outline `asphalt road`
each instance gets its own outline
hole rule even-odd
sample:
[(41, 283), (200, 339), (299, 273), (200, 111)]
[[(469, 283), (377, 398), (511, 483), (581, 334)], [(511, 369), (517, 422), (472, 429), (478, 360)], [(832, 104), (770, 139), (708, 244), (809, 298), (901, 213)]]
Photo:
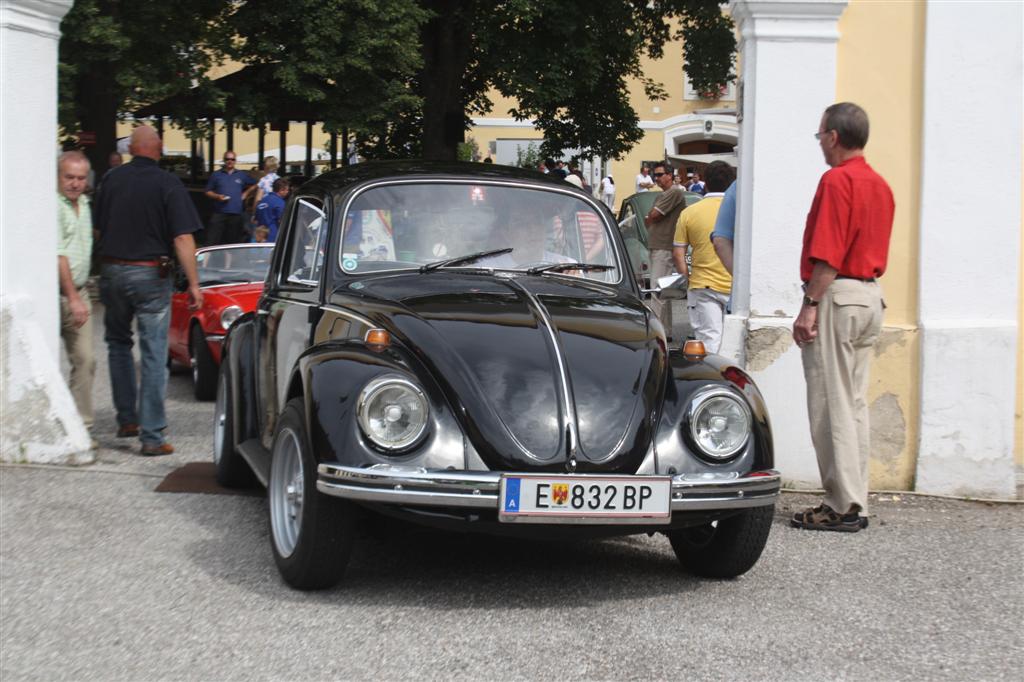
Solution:
[[(818, 533), (787, 528), (786, 512), (814, 501), (808, 495), (784, 494), (766, 551), (753, 571), (733, 581), (705, 581), (682, 574), (663, 536), (571, 543), (528, 542), (435, 532), (390, 522), (366, 526), (342, 586), (320, 593), (299, 593), (282, 584), (270, 555), (265, 497), (155, 493), (162, 476), (186, 462), (209, 459), (212, 404), (191, 401), (188, 375), (172, 375), (169, 393), (170, 431), (178, 452), (169, 458), (141, 459), (130, 442), (114, 440), (109, 397), (98, 400), (99, 464), (79, 469), (0, 466), (0, 676), (1, 680), (326, 679), (464, 679), (981, 680), (1020, 679), (1024, 673), (1024, 507), (903, 497), (875, 497), (872, 526), (858, 535)], [(101, 370), (96, 393), (106, 397), (105, 370)]]

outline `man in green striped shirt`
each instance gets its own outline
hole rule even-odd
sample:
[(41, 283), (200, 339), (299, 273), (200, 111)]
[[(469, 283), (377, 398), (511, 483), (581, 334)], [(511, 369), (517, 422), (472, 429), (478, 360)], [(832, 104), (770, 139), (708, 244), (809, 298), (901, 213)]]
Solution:
[(58, 264), (61, 317), (61, 334), (69, 358), (71, 369), (69, 387), (79, 412), (87, 428), (91, 428), (93, 421), (92, 387), (96, 364), (93, 343), (93, 330), (90, 299), (85, 288), (89, 274), (93, 238), (91, 214), (88, 197), (84, 194), (90, 167), (89, 161), (82, 152), (70, 151), (61, 155), (58, 164)]

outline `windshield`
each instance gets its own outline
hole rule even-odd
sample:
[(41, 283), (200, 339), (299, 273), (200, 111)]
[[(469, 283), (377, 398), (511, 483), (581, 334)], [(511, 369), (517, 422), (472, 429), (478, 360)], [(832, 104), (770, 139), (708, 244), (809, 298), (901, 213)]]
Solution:
[(426, 271), (448, 267), (483, 268), (524, 271), (546, 265), (578, 263), (608, 267), (589, 269), (556, 268), (546, 272), (613, 282), (621, 279), (613, 243), (606, 224), (598, 209), (577, 197), (559, 192), (491, 184), (411, 183), (374, 188), (361, 194), (352, 202), (346, 214), (341, 252), (341, 266), (348, 274), (419, 267)]
[(249, 282), (262, 282), (266, 277), (268, 271), (273, 248), (271, 244), (267, 246), (241, 246), (233, 248), (219, 248), (199, 252), (196, 256), (198, 276), (200, 285)]

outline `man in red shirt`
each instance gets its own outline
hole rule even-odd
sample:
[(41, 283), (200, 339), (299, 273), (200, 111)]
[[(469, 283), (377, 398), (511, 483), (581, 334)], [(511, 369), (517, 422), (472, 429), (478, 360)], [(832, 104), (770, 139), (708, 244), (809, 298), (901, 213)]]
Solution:
[(893, 194), (884, 179), (867, 164), (863, 156), (869, 129), (867, 113), (854, 103), (839, 103), (826, 108), (816, 136), (830, 169), (821, 177), (806, 223), (799, 271), (806, 290), (802, 306), (793, 328), (794, 339), (802, 351), (810, 426), (825, 495), (822, 505), (794, 514), (792, 525), (809, 529), (855, 532), (867, 526), (869, 431), (867, 399), (868, 373), (873, 347), (881, 331), (884, 303), (877, 279), (885, 272), (894, 212)]

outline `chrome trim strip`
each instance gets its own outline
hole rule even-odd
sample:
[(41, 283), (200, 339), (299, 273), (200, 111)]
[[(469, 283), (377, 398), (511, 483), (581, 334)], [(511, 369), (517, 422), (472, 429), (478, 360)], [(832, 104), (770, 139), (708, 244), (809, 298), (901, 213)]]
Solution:
[[(420, 506), (460, 507), (498, 510), (501, 473), (439, 470), (383, 465), (367, 468), (349, 467), (332, 464), (319, 464), (317, 489), (326, 494), (352, 500), (390, 504)], [(780, 491), (781, 477), (778, 471), (768, 470), (761, 475), (741, 477), (735, 474), (677, 475), (672, 477), (671, 510), (680, 511), (739, 509), (773, 504)], [(587, 478), (584, 473), (575, 477)]]
[(556, 329), (546, 308), (538, 297), (514, 279), (510, 278), (505, 281), (508, 286), (517, 290), (524, 295), (544, 326), (550, 341), (557, 362), (562, 403), (562, 412), (564, 416), (563, 433), (566, 437), (566, 457), (570, 467), (574, 469), (579, 447), (579, 439), (576, 410), (564, 354)]
[(361, 316), (349, 310), (336, 306), (337, 305), (324, 304), (321, 308), (325, 311), (331, 312), (351, 319), (356, 322), (371, 328), (379, 328), (380, 325), (371, 321), (367, 318)]

